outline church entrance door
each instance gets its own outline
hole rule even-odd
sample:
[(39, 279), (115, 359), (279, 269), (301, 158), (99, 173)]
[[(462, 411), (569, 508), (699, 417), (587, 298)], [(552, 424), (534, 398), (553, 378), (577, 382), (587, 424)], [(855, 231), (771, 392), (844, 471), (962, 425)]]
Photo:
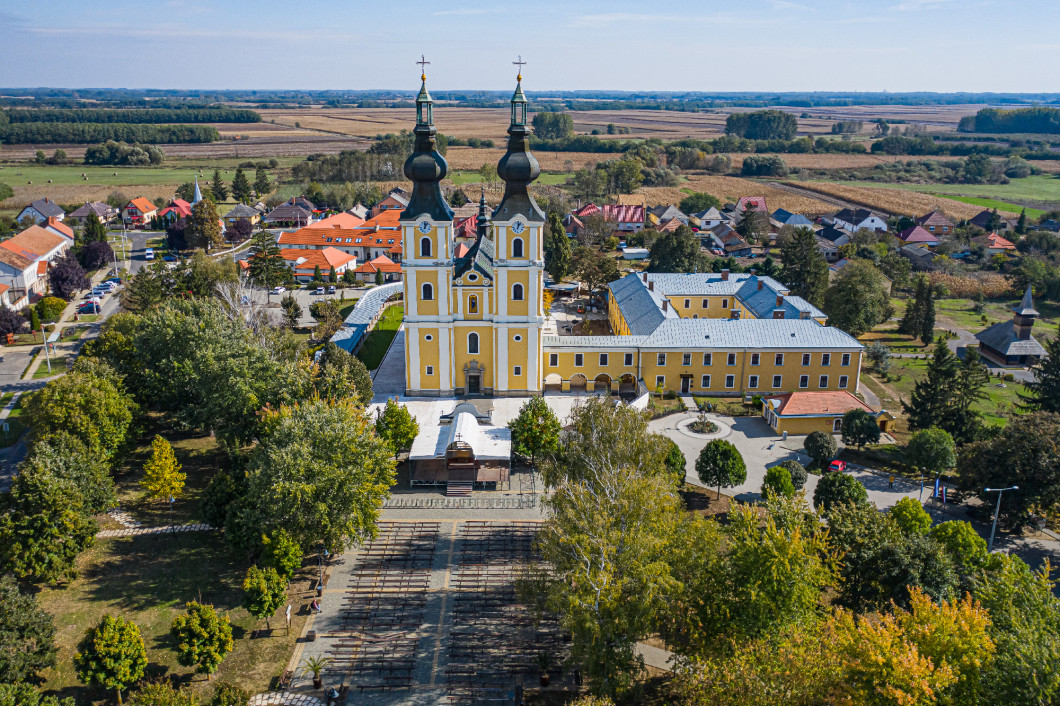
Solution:
[(467, 374), (466, 387), (466, 393), (469, 395), (476, 395), (481, 394), (481, 373), (477, 372), (469, 373)]

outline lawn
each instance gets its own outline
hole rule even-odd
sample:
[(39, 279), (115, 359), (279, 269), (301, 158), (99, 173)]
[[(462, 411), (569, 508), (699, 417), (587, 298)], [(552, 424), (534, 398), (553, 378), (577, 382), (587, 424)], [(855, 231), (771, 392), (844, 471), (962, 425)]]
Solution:
[(394, 305), (387, 309), (376, 325), (368, 335), (363, 345), (357, 355), (369, 370), (377, 369), (388, 349), (403, 319), (403, 305)]
[[(216, 159), (167, 159), (163, 165), (138, 167), (124, 166), (90, 166), (82, 164), (56, 165), (39, 165), (22, 162), (5, 163), (0, 171), (0, 180), (15, 186), (32, 182), (34, 186), (89, 185), (126, 186), (182, 184), (198, 178), (204, 189), (212, 177), (214, 169), (219, 169), (229, 185), (234, 177), (236, 166), (247, 159)], [(304, 158), (280, 158), (281, 167), (289, 167), (295, 163), (304, 161)], [(255, 169), (243, 169), (253, 182)], [(249, 161), (262, 161), (262, 158), (250, 158)], [(271, 177), (275, 177), (274, 170), (269, 170)]]
[[(6, 448), (17, 442), (21, 437), (26, 427), (21, 417), (22, 413), (22, 397), (20, 397), (15, 406), (3, 422), (8, 424), (8, 431), (4, 432), (0, 429), (0, 448)], [(14, 393), (6, 393), (1, 404), (6, 405), (10, 400), (10, 396)]]
[(67, 356), (58, 356), (52, 355), (50, 361), (50, 367), (47, 359), (42, 360), (38, 368), (33, 374), (32, 379), (37, 379), (50, 377), (67, 371)]
[[(1060, 179), (1053, 175), (1036, 175), (1021, 179), (1013, 179), (1007, 184), (919, 184), (887, 183), (856, 181), (843, 181), (838, 183), (854, 186), (868, 186), (918, 192), (942, 196), (970, 204), (1018, 213), (1023, 208), (1019, 203), (1056, 203), (1060, 206)], [(1027, 208), (1027, 216), (1036, 218), (1041, 215), (1042, 210)]]

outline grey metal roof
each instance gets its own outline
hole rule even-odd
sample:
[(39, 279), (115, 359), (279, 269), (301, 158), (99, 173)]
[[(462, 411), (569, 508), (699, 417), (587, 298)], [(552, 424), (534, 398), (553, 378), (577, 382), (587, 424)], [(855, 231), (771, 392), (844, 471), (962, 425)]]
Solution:
[(1018, 356), (1022, 355), (1045, 356), (1046, 352), (1043, 346), (1032, 337), (1021, 340), (1016, 335), (1014, 322), (1010, 320), (998, 323), (977, 334), (976, 338), (989, 347), (1004, 355)]
[(542, 336), (543, 349), (572, 348), (586, 350), (594, 350), (602, 348), (622, 349), (620, 348), (635, 349), (641, 346), (647, 340), (647, 336), (639, 335), (629, 336)]
[(824, 228), (817, 233), (818, 237), (823, 238), (834, 244), (841, 239), (845, 238), (848, 242), (850, 237), (850, 233), (844, 230), (836, 228), (832, 224)]
[(250, 206), (243, 204), (238, 204), (225, 214), (224, 218), (250, 218), (259, 215), (256, 209)]
[(102, 202), (87, 202), (69, 215), (72, 218), (86, 218), (91, 213), (95, 213), (97, 217), (104, 218), (115, 211), (110, 205)]
[(670, 306), (664, 312), (663, 307), (664, 297), (661, 293), (661, 289), (656, 285), (656, 291), (651, 291), (638, 274), (630, 274), (610, 284), (611, 295), (627, 323), (632, 335), (645, 335), (654, 330), (660, 323), (668, 318), (677, 318), (677, 315)]
[(749, 280), (757, 289), (757, 281), (761, 279), (764, 287), (783, 293), (787, 292), (788, 288), (773, 278), (764, 276), (760, 277), (749, 273), (730, 273), (726, 281), (721, 273), (704, 272), (706, 273), (648, 273), (648, 280), (654, 284), (656, 290), (668, 295), (713, 296), (737, 295)]
[(1035, 317), (1040, 315), (1038, 311), (1034, 309), (1032, 290), (1031, 285), (1028, 285), (1020, 305), (1014, 308), (1012, 312), (1022, 316)]
[(701, 220), (723, 220), (723, 216), (716, 207), (712, 207), (695, 215), (696, 218)]
[(45, 217), (60, 217), (65, 215), (65, 211), (48, 198), (44, 198), (33, 201), (30, 206), (40, 214)]
[(332, 337), (330, 341), (348, 351), (352, 351), (360, 340), (367, 332), (367, 328), (385, 305), (389, 298), (403, 291), (403, 282), (394, 282), (372, 288), (363, 296), (359, 299), (339, 330)]
[(312, 217), (312, 211), (306, 209), (301, 206), (289, 203), (285, 203), (278, 206), (268, 213), (263, 219), (268, 222), (283, 221), (303, 221), (308, 222)]

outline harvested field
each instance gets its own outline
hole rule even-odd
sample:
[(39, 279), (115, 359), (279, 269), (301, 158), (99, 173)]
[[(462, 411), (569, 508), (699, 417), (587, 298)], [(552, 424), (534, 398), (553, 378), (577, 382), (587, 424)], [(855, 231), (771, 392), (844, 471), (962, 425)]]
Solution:
[(889, 188), (862, 186), (854, 186), (825, 182), (789, 182), (794, 186), (832, 196), (873, 209), (880, 209), (889, 213), (902, 214), (913, 216), (926, 213), (932, 210), (940, 210), (953, 218), (962, 219), (971, 218), (981, 211), (981, 207), (938, 196)]
[(643, 187), (636, 192), (643, 195), (648, 205), (677, 204), (691, 192), (706, 192), (725, 202), (734, 202), (741, 196), (761, 195), (766, 197), (769, 212), (781, 208), (808, 215), (818, 215), (835, 211), (835, 207), (823, 201), (783, 191), (772, 186), (767, 182), (762, 182), (736, 177), (705, 175), (689, 175), (687, 180), (678, 187)]
[[(556, 152), (534, 151), (534, 155), (537, 159), (543, 171), (563, 172), (568, 170), (572, 171), (610, 159), (618, 159), (622, 155), (616, 154), (569, 152)], [(495, 166), (506, 151), (503, 147), (494, 148), (448, 147), (446, 158), (451, 170), (477, 170), (485, 163)], [(571, 163), (567, 166), (568, 159)]]
[[(821, 154), (807, 153), (759, 153), (754, 156), (779, 156), (789, 168), (812, 169), (843, 169), (870, 168), (882, 163), (888, 163), (894, 161), (893, 157), (884, 155), (862, 154), (843, 154), (825, 153)], [(744, 153), (733, 153), (728, 155), (733, 161), (734, 168), (739, 169), (742, 165), (744, 158), (751, 155)]]

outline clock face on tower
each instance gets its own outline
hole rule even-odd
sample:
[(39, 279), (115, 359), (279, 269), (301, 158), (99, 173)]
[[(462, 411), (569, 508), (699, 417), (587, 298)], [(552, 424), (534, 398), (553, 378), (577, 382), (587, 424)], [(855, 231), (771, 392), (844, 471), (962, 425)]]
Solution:
[(423, 234), (427, 234), (431, 231), (432, 227), (429, 221), (421, 221), (418, 226), (418, 230)]
[(520, 221), (516, 221), (512, 223), (511, 228), (512, 232), (518, 235), (522, 233), (525, 229), (525, 225)]

